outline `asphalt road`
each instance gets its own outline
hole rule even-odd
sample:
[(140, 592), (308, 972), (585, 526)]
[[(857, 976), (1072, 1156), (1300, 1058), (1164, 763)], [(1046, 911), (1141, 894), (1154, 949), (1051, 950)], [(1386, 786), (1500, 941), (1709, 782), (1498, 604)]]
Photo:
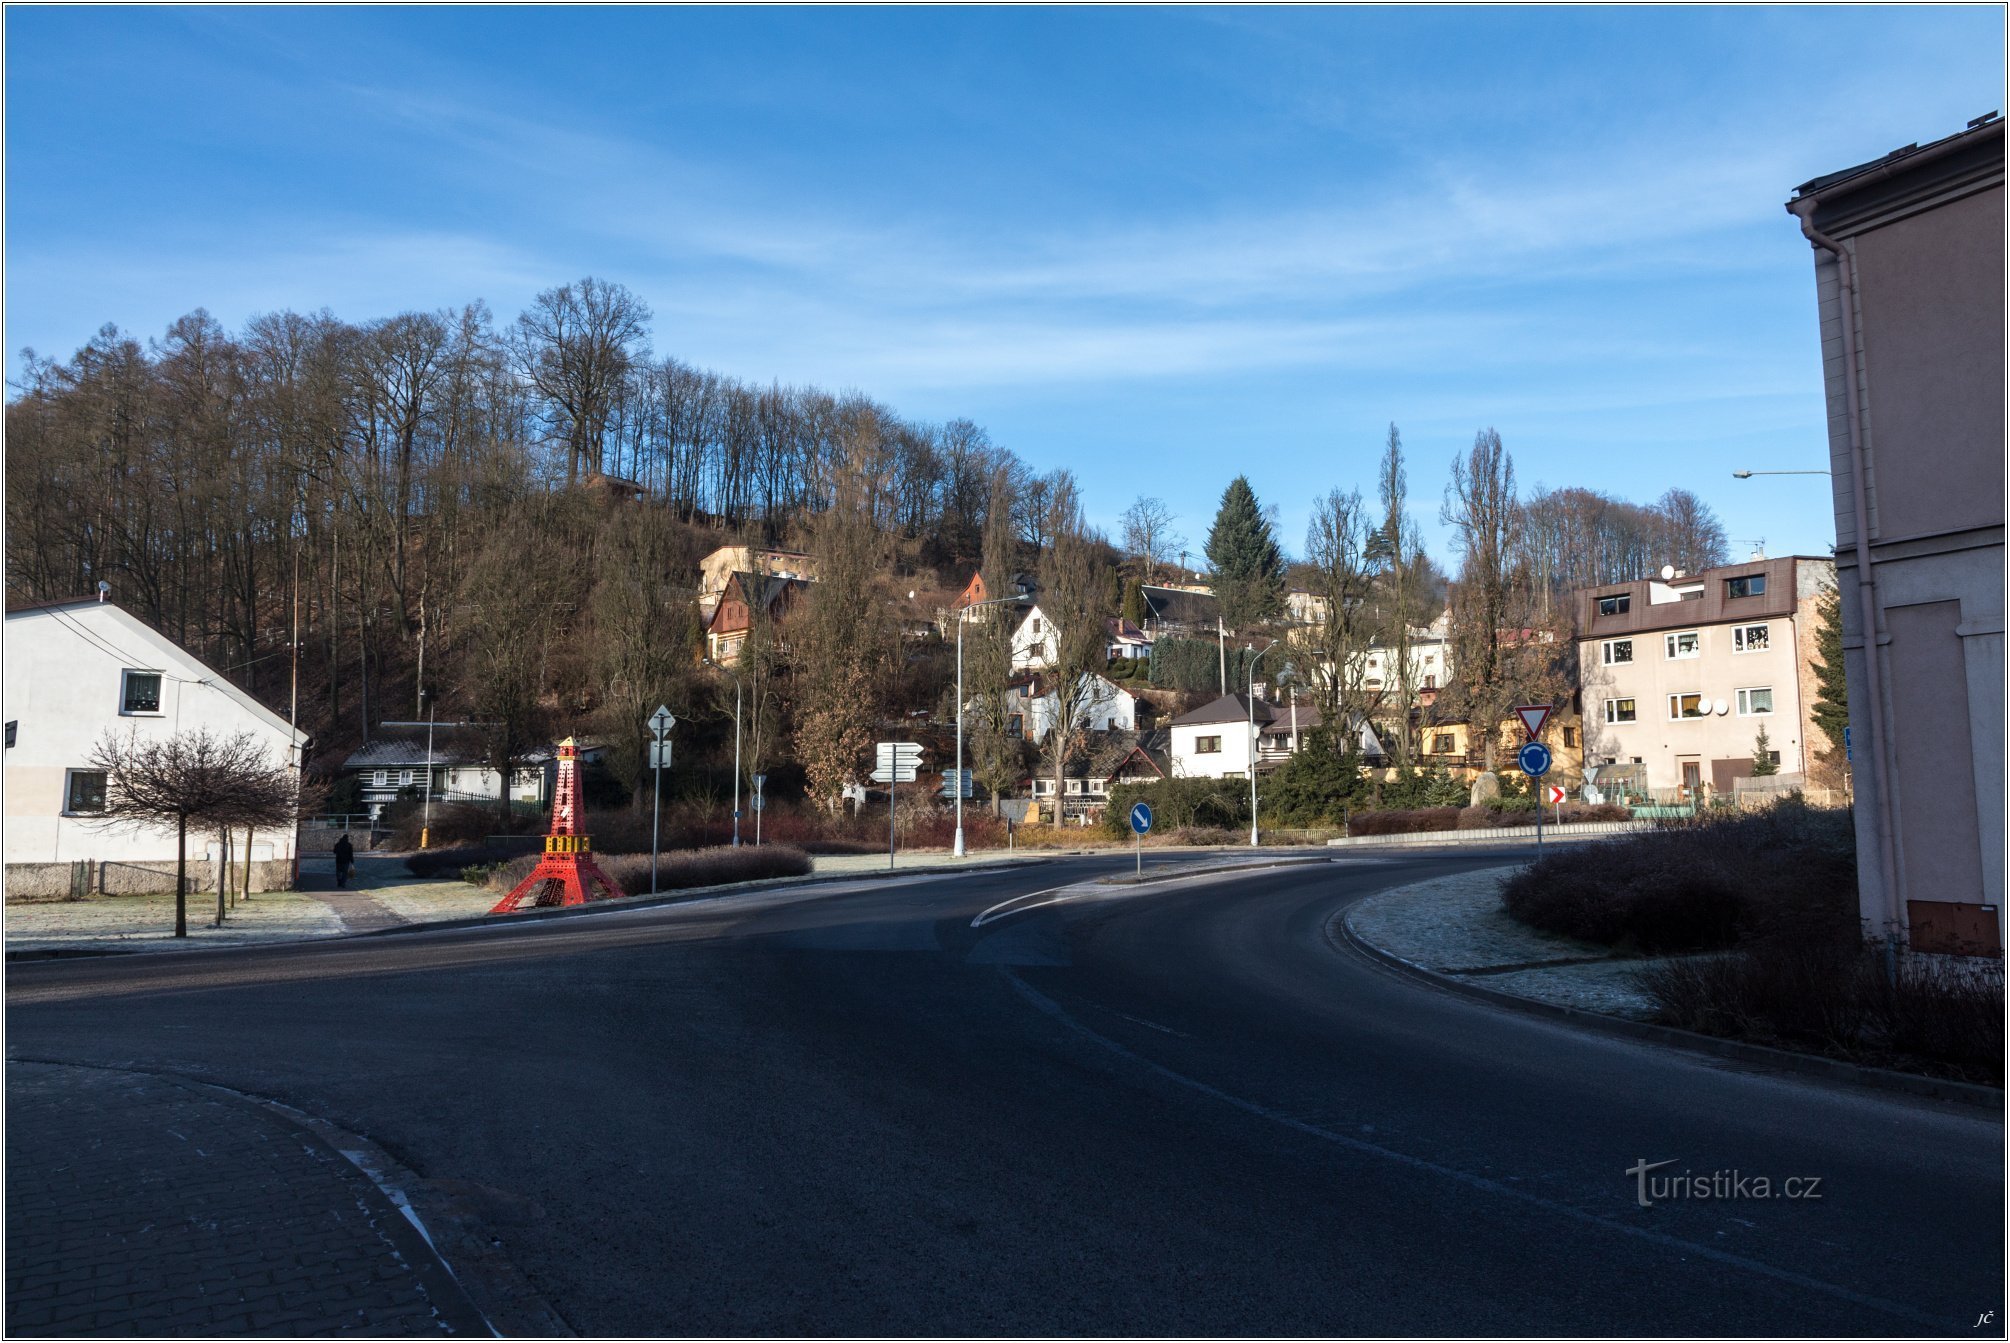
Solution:
[[(1488, 861), (1465, 855), (1358, 857), (1138, 888), (1094, 904), (1039, 893), (1130, 862), (1093, 857), (989, 874), (880, 880), (521, 926), (373, 937), (284, 948), (11, 965), (7, 976), (9, 1056), (165, 1071), (280, 1100), (371, 1138), (426, 1178), (487, 1194), (504, 1251), (580, 1334), (1074, 1335), (1079, 1334), (2003, 1334), (2003, 1130), (1999, 1118), (1951, 1104), (1862, 1091), (1595, 1034), (1441, 992), (1383, 969), (1337, 942), (1331, 921), (1370, 891)], [(1637, 1198), (1642, 1160), (1670, 1174), (1817, 1179), (1816, 1198)]]

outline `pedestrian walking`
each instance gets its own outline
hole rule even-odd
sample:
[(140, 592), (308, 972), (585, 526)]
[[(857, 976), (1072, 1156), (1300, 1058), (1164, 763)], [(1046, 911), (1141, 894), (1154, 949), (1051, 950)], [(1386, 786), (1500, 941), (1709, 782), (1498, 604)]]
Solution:
[(354, 867), (355, 856), (354, 849), (348, 834), (344, 833), (338, 839), (332, 849), (335, 867), (335, 880), (338, 888), (344, 887)]

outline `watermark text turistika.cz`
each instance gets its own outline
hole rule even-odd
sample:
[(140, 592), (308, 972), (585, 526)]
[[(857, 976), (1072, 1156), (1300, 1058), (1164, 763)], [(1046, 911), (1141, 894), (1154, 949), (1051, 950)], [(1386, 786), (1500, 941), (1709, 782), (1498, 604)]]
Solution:
[(1764, 1175), (1750, 1175), (1734, 1169), (1703, 1172), (1685, 1171), (1653, 1174), (1675, 1164), (1675, 1159), (1649, 1163), (1643, 1157), (1625, 1171), (1635, 1181), (1637, 1203), (1646, 1208), (1659, 1201), (1685, 1200), (1820, 1200), (1822, 1176), (1795, 1176), (1776, 1181)]

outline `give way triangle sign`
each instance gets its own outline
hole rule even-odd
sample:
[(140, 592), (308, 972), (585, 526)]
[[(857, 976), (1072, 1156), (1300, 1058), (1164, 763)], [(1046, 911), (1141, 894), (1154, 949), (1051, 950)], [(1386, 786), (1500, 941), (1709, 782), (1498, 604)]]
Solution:
[(1522, 722), (1531, 740), (1538, 739), (1551, 712), (1551, 705), (1527, 705), (1516, 707), (1515, 712)]

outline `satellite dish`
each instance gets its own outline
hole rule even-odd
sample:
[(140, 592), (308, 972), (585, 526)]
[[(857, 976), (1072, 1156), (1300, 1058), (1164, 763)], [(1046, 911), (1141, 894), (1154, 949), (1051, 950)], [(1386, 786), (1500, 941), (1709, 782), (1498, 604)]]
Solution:
[(1671, 580), (1677, 576), (1677, 569), (1671, 564), (1669, 565), (1664, 565), (1659, 574), (1663, 580)]
[(1721, 698), (1714, 701), (1714, 712), (1720, 716), (1726, 714), (1729, 709), (1729, 705), (1727, 701)]

